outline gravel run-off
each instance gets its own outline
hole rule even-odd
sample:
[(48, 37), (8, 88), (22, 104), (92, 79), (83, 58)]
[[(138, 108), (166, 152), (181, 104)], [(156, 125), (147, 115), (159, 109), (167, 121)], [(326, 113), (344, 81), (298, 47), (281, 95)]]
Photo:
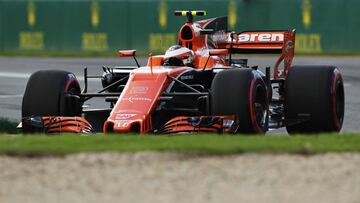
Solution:
[(218, 156), (143, 152), (141, 153), (87, 153), (58, 157), (38, 157), (32, 158), (0, 156), (0, 202), (32, 202), (36, 203), (61, 202), (143, 202), (152, 203), (187, 202), (234, 202), (301, 203), (305, 202), (328, 203), (360, 203), (360, 153), (349, 153), (314, 155), (307, 156), (282, 154), (272, 155), (261, 155), (253, 154)]

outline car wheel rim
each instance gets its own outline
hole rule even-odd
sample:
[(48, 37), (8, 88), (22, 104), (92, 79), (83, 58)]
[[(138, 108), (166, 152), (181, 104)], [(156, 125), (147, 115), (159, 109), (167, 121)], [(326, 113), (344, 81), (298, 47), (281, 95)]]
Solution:
[(259, 127), (262, 129), (264, 128), (266, 120), (267, 112), (267, 104), (266, 99), (265, 92), (262, 86), (258, 86), (256, 94), (255, 103), (254, 101), (256, 119), (258, 127)]

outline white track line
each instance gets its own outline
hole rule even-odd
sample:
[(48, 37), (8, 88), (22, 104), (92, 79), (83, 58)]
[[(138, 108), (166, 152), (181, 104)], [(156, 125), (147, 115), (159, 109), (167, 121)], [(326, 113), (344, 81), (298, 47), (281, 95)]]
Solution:
[(24, 96), (21, 94), (17, 95), (0, 95), (0, 99), (15, 98), (21, 98)]
[(14, 78), (27, 79), (29, 78), (31, 74), (29, 73), (21, 73), (5, 72), (0, 72), (0, 77), (7, 78)]
[[(7, 72), (0, 72), (0, 78), (7, 78), (24, 79), (29, 79), (29, 78), (31, 75), (31, 73), (23, 73)], [(77, 76), (77, 79), (80, 81), (84, 81), (84, 77), (82, 76)], [(91, 81), (95, 81), (93, 80), (99, 81), (99, 79), (95, 78), (90, 78), (87, 80)]]

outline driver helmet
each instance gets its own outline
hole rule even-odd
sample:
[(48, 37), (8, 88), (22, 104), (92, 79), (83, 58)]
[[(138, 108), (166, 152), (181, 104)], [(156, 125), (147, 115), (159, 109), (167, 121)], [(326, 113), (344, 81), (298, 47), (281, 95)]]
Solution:
[(183, 65), (188, 66), (192, 66), (194, 61), (194, 52), (191, 50), (185, 47), (183, 47), (179, 45), (174, 45), (170, 47), (165, 53), (164, 59), (165, 61), (164, 65), (175, 66), (181, 66)]

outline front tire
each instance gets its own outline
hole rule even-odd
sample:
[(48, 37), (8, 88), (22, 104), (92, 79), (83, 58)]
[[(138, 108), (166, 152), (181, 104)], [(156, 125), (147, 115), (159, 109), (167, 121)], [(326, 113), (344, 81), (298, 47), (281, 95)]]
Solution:
[(258, 134), (262, 134), (266, 132), (267, 126), (268, 106), (267, 91), (266, 86), (260, 74), (256, 70), (248, 69), (231, 69), (222, 71), (216, 75), (212, 83), (211, 96), (211, 108), (212, 114), (220, 116), (227, 115), (229, 116), (234, 115), (236, 128), (235, 133)]
[(79, 84), (74, 74), (70, 72), (58, 70), (45, 70), (41, 71), (38, 71), (32, 74), (27, 84), (22, 103), (22, 117), (35, 116), (80, 116), (82, 109), (82, 104), (78, 96), (81, 92)]

